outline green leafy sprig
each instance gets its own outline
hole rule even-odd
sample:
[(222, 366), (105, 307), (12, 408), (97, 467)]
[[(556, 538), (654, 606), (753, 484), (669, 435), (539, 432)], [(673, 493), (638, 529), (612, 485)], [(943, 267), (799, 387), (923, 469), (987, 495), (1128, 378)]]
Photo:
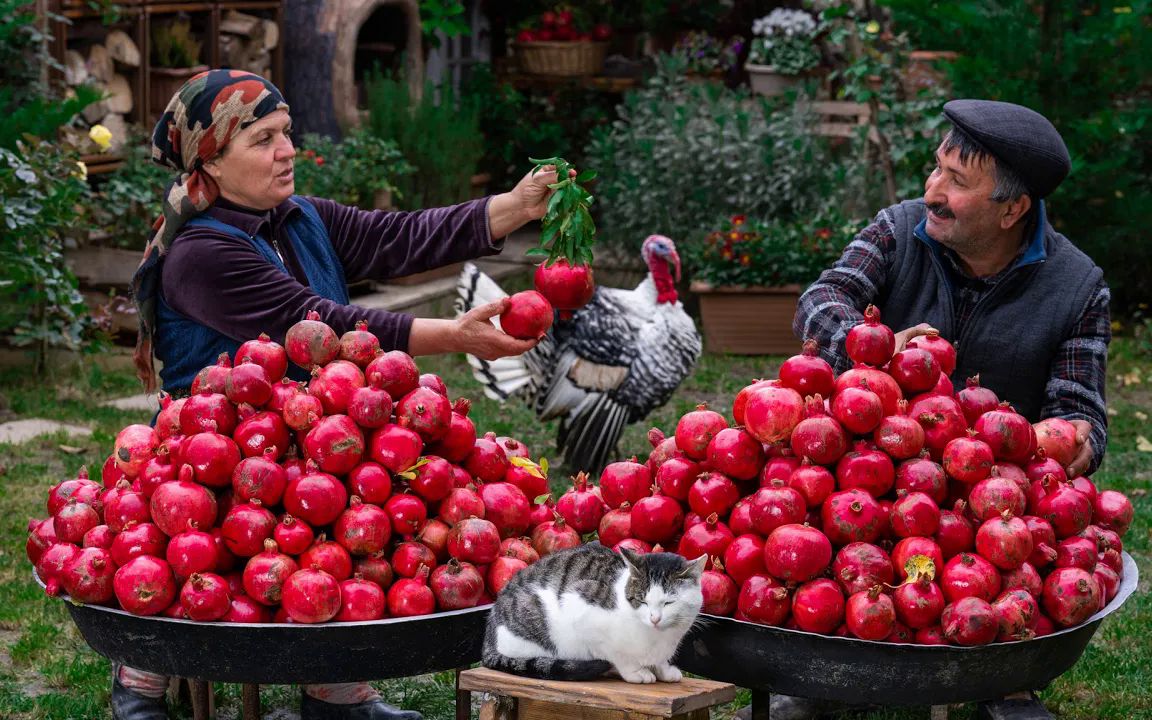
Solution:
[(595, 171), (585, 170), (574, 177), (570, 176), (571, 165), (562, 158), (554, 157), (545, 159), (528, 158), (535, 165), (532, 174), (539, 172), (546, 166), (556, 166), (558, 181), (547, 186), (555, 191), (549, 201), (547, 211), (542, 220), (542, 234), (540, 246), (529, 250), (528, 255), (547, 256), (545, 266), (550, 265), (560, 259), (567, 259), (571, 265), (588, 265), (593, 261), (592, 247), (594, 243), (596, 228), (589, 209), (593, 202), (593, 196), (580, 184), (595, 179)]

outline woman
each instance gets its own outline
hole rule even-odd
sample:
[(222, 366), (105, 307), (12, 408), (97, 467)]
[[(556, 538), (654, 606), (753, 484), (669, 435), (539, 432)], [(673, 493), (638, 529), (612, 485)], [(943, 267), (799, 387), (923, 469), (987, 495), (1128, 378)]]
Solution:
[[(282, 343), (288, 328), (314, 309), (340, 335), (363, 318), (386, 350), (405, 350), (413, 356), (462, 351), (490, 359), (523, 353), (536, 343), (515, 339), (497, 330), (489, 319), (503, 311), (507, 300), (474, 309), (456, 320), (427, 319), (350, 305), (346, 284), (363, 279), (381, 280), (501, 251), (504, 236), (545, 213), (555, 171), (525, 176), (511, 192), (450, 207), (413, 212), (364, 211), (319, 198), (294, 196), (291, 120), (285, 100), (275, 86), (258, 75), (234, 70), (212, 70), (191, 78), (171, 100), (153, 133), (153, 159), (181, 173), (166, 193), (163, 209), (132, 285), (140, 315), (140, 330), (135, 358), (139, 376), (150, 392), (157, 387), (152, 355), (160, 359), (163, 390), (175, 395), (186, 394), (197, 371), (263, 332)], [(417, 720), (422, 716), (386, 705), (367, 683), (304, 686), (302, 719)], [(167, 717), (163, 699), (166, 677), (118, 666), (112, 688), (113, 715), (120, 720), (160, 720)]]

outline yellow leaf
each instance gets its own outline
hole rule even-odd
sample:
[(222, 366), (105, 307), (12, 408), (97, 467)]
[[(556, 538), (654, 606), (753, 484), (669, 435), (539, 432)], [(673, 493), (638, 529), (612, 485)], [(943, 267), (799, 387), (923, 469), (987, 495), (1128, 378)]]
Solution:
[(546, 476), (542, 473), (539, 465), (529, 459), (520, 457), (512, 457), (509, 462), (515, 466), (523, 469), (531, 475), (538, 478), (546, 479)]
[(1136, 440), (1136, 449), (1140, 452), (1152, 452), (1152, 442), (1143, 436), (1138, 436)]
[(548, 474), (549, 466), (547, 459), (545, 457), (541, 457), (539, 465), (540, 465), (541, 469), (545, 476)]
[(908, 577), (908, 582), (914, 582), (922, 577), (927, 577), (930, 581), (934, 578), (936, 569), (934, 562), (931, 558), (925, 555), (914, 555), (906, 562), (905, 567)]

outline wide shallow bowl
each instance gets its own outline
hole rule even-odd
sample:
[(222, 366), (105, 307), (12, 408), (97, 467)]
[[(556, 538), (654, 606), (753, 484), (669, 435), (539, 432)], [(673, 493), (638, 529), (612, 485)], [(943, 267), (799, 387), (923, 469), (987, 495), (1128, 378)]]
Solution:
[(1014, 692), (1042, 689), (1075, 665), (1104, 618), (1119, 608), (1138, 586), (1138, 568), (1129, 554), (1123, 553), (1123, 578), (1117, 595), (1107, 606), (1080, 625), (1031, 640), (970, 647), (897, 644), (828, 636), (740, 621), (725, 617), (707, 616), (685, 639), (675, 662), (681, 669), (715, 680), (729, 682), (744, 687), (824, 700), (890, 705), (933, 705), (995, 699)]
[(352, 682), (410, 676), (470, 666), (480, 660), (485, 624), (492, 605), (415, 617), (371, 621), (307, 625), (288, 623), (204, 623), (160, 617), (143, 617), (109, 607), (72, 603), (65, 595), (63, 599), (84, 640), (100, 655), (138, 669), (189, 678), (225, 682), (271, 684)]

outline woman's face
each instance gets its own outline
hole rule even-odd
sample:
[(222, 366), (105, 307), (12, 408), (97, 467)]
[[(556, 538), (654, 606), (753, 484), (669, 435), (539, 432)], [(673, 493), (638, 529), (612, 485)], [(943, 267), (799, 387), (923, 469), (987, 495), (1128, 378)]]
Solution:
[(293, 161), (296, 154), (291, 138), (291, 118), (286, 110), (277, 110), (239, 132), (218, 156), (205, 164), (205, 169), (216, 182), (223, 197), (234, 203), (257, 210), (266, 210), (276, 207), (294, 193)]

